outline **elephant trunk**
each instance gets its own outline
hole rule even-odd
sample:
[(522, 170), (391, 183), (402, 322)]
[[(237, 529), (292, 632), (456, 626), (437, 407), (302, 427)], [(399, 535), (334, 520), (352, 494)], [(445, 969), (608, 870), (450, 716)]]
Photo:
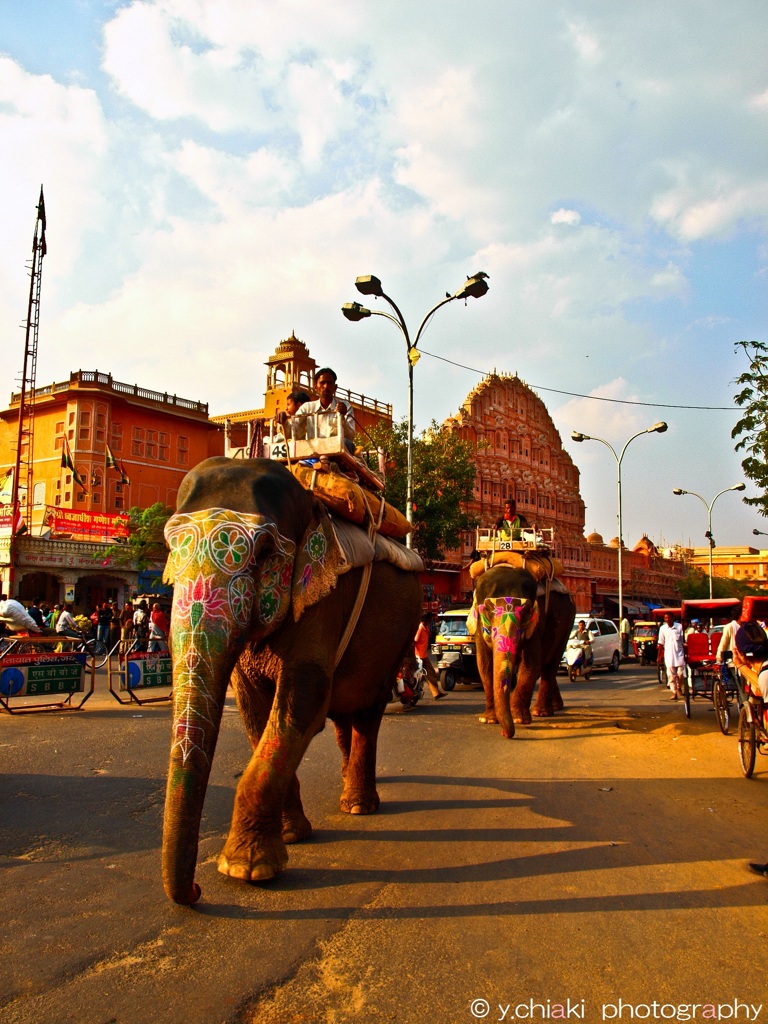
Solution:
[[(169, 898), (182, 905), (192, 905), (200, 898), (200, 886), (194, 881), (201, 816), (224, 703), (230, 665), (223, 671), (199, 681), (199, 687), (174, 686), (173, 729), (167, 784), (163, 829), (162, 865), (164, 888)], [(174, 668), (178, 671), (180, 657), (174, 649)]]
[(538, 622), (538, 606), (535, 600), (528, 600), (515, 597), (495, 597), (486, 599), (482, 608), (481, 617), (493, 651), (493, 683), (494, 709), (504, 737), (511, 738), (516, 734), (510, 707), (510, 696), (516, 685), (518, 669), (523, 653), (525, 640), (531, 636)]
[(163, 829), (163, 876), (165, 890), (169, 898), (182, 905), (192, 905), (200, 897), (200, 888), (194, 881), (200, 823), (206, 790), (216, 746), (227, 687), (234, 660), (232, 652), (232, 624), (224, 617), (207, 613), (203, 601), (192, 602), (192, 609), (185, 609), (175, 598), (171, 629), (174, 676), (172, 732)]
[(515, 727), (510, 708), (510, 697), (516, 681), (516, 665), (510, 678), (510, 667), (507, 652), (500, 649), (494, 644), (493, 659), (493, 686), (494, 706), (497, 720), (501, 728), (503, 738), (514, 738)]
[(194, 880), (201, 817), (230, 675), (245, 640), (255, 638), (286, 612), (291, 566), (267, 550), (267, 559), (263, 558), (265, 543), (270, 540), (260, 518), (217, 508), (174, 516), (165, 529), (170, 548), (174, 598), (171, 620), (171, 633), (174, 681), (172, 731), (163, 832), (163, 879), (167, 897), (182, 905), (192, 905), (200, 898), (200, 888)]

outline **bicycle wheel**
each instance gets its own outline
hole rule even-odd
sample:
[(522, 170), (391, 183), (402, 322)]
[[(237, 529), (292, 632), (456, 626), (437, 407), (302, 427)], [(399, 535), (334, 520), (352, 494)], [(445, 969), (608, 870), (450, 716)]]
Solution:
[(725, 688), (721, 679), (715, 678), (713, 682), (712, 696), (713, 704), (719, 728), (724, 735), (728, 735), (730, 722), (730, 707)]
[(667, 683), (666, 670), (665, 666), (662, 662), (657, 665), (657, 672), (658, 682), (660, 685), (664, 685)]
[(102, 641), (96, 640), (88, 640), (83, 643), (83, 647), (88, 657), (93, 658), (97, 669), (102, 667), (108, 659), (109, 655), (109, 651), (107, 647)]
[(691, 688), (687, 673), (683, 678), (683, 692), (684, 708), (686, 717), (690, 719), (691, 715)]
[(16, 650), (20, 653), (44, 653), (49, 649), (46, 645), (32, 641), (27, 642), (18, 643)]
[(756, 734), (754, 722), (749, 719), (747, 707), (742, 707), (739, 718), (739, 735), (738, 739), (739, 757), (743, 773), (747, 779), (751, 777), (754, 769), (756, 752)]

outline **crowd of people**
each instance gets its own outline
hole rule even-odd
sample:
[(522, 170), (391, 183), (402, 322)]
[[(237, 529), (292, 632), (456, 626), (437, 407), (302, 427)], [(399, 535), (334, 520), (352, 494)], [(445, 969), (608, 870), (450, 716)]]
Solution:
[(159, 603), (153, 603), (151, 609), (145, 599), (140, 600), (137, 605), (126, 603), (121, 609), (116, 601), (104, 601), (95, 607), (89, 617), (90, 629), (84, 630), (77, 624), (71, 602), (55, 603), (52, 607), (36, 599), (27, 605), (0, 593), (0, 633), (20, 633), (57, 635), (70, 639), (80, 639), (91, 633), (111, 652), (120, 645), (123, 652), (128, 650), (166, 653), (169, 649), (170, 624)]

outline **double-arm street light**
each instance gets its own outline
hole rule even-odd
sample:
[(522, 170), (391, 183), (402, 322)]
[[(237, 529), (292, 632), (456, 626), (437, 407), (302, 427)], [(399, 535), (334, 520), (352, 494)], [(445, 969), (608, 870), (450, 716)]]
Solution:
[(713, 595), (713, 557), (714, 539), (712, 533), (712, 509), (716, 501), (721, 495), (730, 491), (744, 491), (746, 486), (743, 482), (721, 490), (716, 494), (709, 504), (699, 493), (674, 487), (673, 492), (676, 496), (687, 495), (691, 495), (697, 497), (704, 505), (707, 509), (708, 517), (708, 528), (706, 534), (709, 544), (709, 598), (712, 599)]
[[(395, 303), (383, 290), (381, 281), (374, 275), (358, 277), (354, 284), (362, 295), (385, 299), (393, 313), (379, 310), (372, 310), (355, 301), (342, 305), (342, 313), (349, 320), (355, 322), (374, 315), (386, 317), (398, 327), (406, 343), (408, 366), (408, 427), (407, 450), (406, 515), (408, 523), (413, 524), (413, 369), (420, 356), (417, 346), (423, 332), (434, 313), (442, 306), (456, 299), (481, 298), (488, 290), (487, 275), (482, 271), (470, 276), (456, 293), (448, 294), (429, 310), (423, 319), (412, 342), (403, 314)], [(407, 546), (412, 547), (412, 537), (409, 532), (406, 540)]]
[(625, 453), (630, 443), (636, 438), (642, 435), (655, 432), (662, 433), (668, 429), (667, 422), (661, 421), (631, 436), (627, 441), (619, 454), (615, 450), (609, 442), (601, 438), (587, 435), (574, 430), (571, 435), (572, 439), (577, 442), (592, 440), (598, 441), (608, 447), (613, 455), (617, 465), (618, 529), (618, 593), (619, 615), (620, 620), (624, 617), (623, 598), (623, 565), (622, 561), (623, 545), (622, 500), (621, 465)]

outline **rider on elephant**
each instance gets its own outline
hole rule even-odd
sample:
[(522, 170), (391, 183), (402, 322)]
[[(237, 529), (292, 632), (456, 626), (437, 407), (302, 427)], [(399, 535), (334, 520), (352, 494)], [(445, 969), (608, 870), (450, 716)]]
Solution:
[(510, 496), (505, 502), (503, 515), (496, 521), (496, 530), (502, 535), (502, 539), (509, 540), (519, 539), (521, 529), (529, 527), (525, 518), (517, 512), (515, 499)]

